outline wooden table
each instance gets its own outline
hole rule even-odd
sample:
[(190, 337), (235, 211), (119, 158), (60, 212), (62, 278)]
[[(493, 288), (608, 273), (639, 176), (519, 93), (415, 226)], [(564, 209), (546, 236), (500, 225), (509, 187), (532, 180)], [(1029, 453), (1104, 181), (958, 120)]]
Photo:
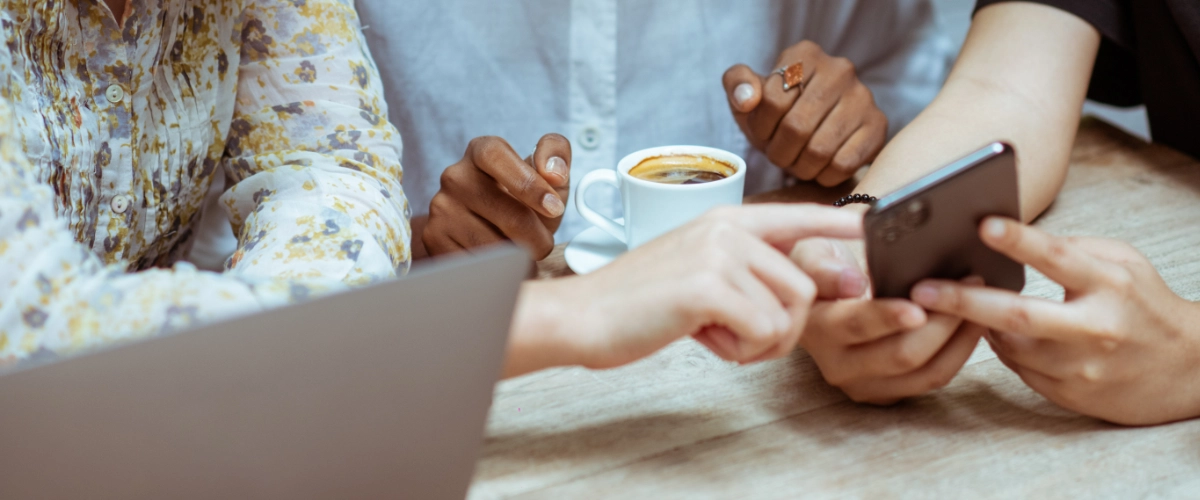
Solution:
[[(499, 384), (470, 498), (593, 498), (1002, 497), (1200, 497), (1200, 420), (1148, 428), (1121, 428), (1063, 410), (1032, 391), (998, 361), (984, 342), (951, 386), (887, 409), (855, 404), (823, 382), (811, 358), (800, 350), (788, 359), (741, 368), (716, 358), (695, 342), (686, 339), (648, 359), (616, 370), (597, 372), (574, 368), (545, 371)], [(1129, 240), (1146, 253), (1177, 292), (1190, 299), (1200, 299), (1200, 162), (1160, 146), (1146, 144), (1100, 122), (1086, 119), (1081, 127), (1064, 193), (1037, 225), (1059, 234), (1105, 236)], [(1062, 289), (1031, 270), (1027, 294), (1061, 298)], [(812, 200), (813, 193), (802, 187), (774, 193), (753, 200)], [(560, 249), (540, 267), (543, 277), (565, 273)]]

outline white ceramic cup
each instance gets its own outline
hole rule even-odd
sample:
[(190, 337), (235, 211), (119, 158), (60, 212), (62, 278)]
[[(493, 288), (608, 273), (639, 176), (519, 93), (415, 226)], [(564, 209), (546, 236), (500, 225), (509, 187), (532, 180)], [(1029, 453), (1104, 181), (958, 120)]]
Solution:
[[(722, 205), (741, 205), (743, 197), (746, 165), (742, 158), (732, 153), (718, 149), (698, 146), (665, 146), (638, 151), (623, 158), (615, 170), (597, 170), (586, 175), (576, 189), (575, 198), (576, 207), (584, 219), (623, 242), (629, 249), (633, 249), (696, 218), (714, 207)], [(724, 162), (736, 168), (736, 172), (728, 178), (701, 184), (667, 184), (644, 180), (631, 176), (628, 172), (647, 158), (669, 155), (690, 155), (703, 156)], [(617, 188), (623, 197), (624, 223), (620, 222), (600, 214), (588, 206), (585, 200), (587, 191), (597, 183), (609, 184)]]

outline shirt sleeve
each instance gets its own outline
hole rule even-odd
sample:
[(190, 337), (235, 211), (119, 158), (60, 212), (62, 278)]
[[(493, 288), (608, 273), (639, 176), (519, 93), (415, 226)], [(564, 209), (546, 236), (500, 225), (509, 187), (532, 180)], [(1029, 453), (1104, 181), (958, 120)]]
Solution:
[[(1138, 63), (1136, 55), (1136, 43), (1129, 0), (1027, 0), (1059, 9), (1075, 16), (1092, 25), (1102, 37), (1089, 85), (1088, 98), (1115, 106), (1135, 106), (1143, 103)], [(977, 0), (975, 12), (985, 7), (1013, 0)]]
[(94, 253), (75, 241), (65, 221), (55, 215), (53, 189), (38, 180), (21, 151), (9, 101), (0, 97), (0, 366), (79, 352), (111, 342), (176, 331), (220, 319), (246, 314), (304, 299), (315, 293), (325, 293), (345, 287), (341, 282), (299, 284), (275, 280), (257, 282), (253, 280), (197, 271), (194, 267), (184, 263), (171, 270), (156, 270), (130, 274), (117, 266), (106, 267)]
[(251, 0), (243, 13), (242, 46), (235, 113), (227, 143), (225, 168), (234, 185), (221, 197), (240, 244), (227, 264), (227, 272), (236, 276), (262, 278), (327, 278), (358, 286), (407, 272), (410, 261), (408, 207), (401, 185), (401, 144), (399, 132), (389, 123), (378, 71), (366, 46), (352, 2), (341, 0), (309, 0), (302, 2)]
[[(1125, 0), (1022, 0), (1054, 7), (1077, 16), (1092, 25), (1107, 39), (1127, 49), (1133, 44), (1133, 30), (1128, 21), (1128, 7)], [(990, 5), (1007, 2), (1013, 0), (977, 0), (975, 12)]]

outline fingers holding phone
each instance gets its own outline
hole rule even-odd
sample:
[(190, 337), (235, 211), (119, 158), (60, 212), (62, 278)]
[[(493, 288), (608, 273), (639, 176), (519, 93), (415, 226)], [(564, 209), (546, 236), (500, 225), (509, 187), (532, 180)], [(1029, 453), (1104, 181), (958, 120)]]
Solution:
[(1200, 336), (1194, 326), (1200, 319), (1200, 307), (1172, 292), (1149, 261), (1132, 246), (1116, 240), (1056, 237), (1008, 219), (990, 218), (980, 226), (980, 237), (992, 248), (1033, 267), (1066, 289), (1064, 302), (1024, 296), (1009, 290), (935, 280), (926, 281), (913, 290), (913, 299), (928, 308), (968, 319), (991, 329), (988, 339), (999, 358), (1032, 388), (1063, 407), (1120, 424), (1133, 425), (1158, 424), (1200, 415), (1200, 396), (1179, 388), (1200, 379), (1200, 370), (1194, 361), (1200, 353)]

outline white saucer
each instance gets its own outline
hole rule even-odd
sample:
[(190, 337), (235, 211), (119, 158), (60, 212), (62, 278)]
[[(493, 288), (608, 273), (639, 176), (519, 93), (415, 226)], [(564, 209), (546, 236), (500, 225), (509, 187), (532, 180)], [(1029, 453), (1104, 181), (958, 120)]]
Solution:
[(608, 264), (627, 251), (627, 245), (598, 227), (593, 226), (580, 233), (569, 243), (564, 252), (564, 257), (569, 268), (577, 274), (582, 275), (590, 273)]

